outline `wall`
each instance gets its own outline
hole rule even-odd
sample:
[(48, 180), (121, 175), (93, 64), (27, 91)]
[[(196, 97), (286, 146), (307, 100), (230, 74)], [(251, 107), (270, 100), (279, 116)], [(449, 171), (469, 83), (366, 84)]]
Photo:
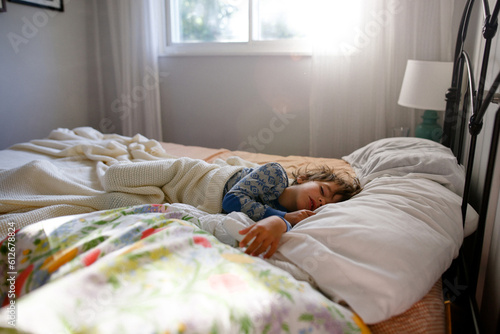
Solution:
[(7, 2), (7, 12), (0, 13), (0, 94), (0, 150), (15, 143), (46, 137), (52, 129), (59, 127), (72, 128), (89, 124), (88, 111), (92, 109), (92, 96), (88, 87), (94, 86), (89, 76), (91, 64), (89, 55), (93, 52), (89, 47), (88, 41), (92, 11), (92, 7), (84, 0), (66, 1), (65, 12), (60, 12)]
[(160, 57), (160, 71), (168, 76), (161, 86), (164, 140), (185, 144), (219, 148), (238, 149), (265, 153), (307, 155), (309, 147), (309, 125), (310, 57), (267, 56), (198, 57), (189, 56), (185, 57)]
[[(311, 58), (278, 56), (266, 57), (237, 56), (233, 57), (160, 57), (160, 70), (168, 74), (168, 78), (161, 86), (164, 140), (193, 145), (201, 145), (217, 148), (242, 149), (267, 153), (307, 155), (309, 144), (309, 129), (308, 122)], [(50, 130), (56, 127), (74, 127), (88, 124), (98, 128), (99, 116), (95, 105), (97, 84), (94, 76), (93, 1), (73, 0), (66, 2), (65, 13), (60, 13), (7, 2), (8, 12), (0, 14), (0, 29), (3, 33), (0, 39), (0, 102), (0, 150), (14, 143), (46, 136)], [(7, 36), (11, 33), (15, 34), (27, 42), (19, 44), (17, 54)]]
[[(239, 56), (213, 57), (175, 56), (160, 58), (160, 71), (169, 76), (161, 85), (163, 128), (164, 140), (191, 145), (198, 145), (219, 148), (255, 150), (262, 153), (308, 155), (310, 138), (309, 119), (312, 61), (311, 57), (259, 56)], [(278, 126), (272, 127), (276, 114), (276, 109), (286, 113), (289, 117), (284, 127)], [(457, 28), (465, 0), (456, 0), (456, 14), (453, 23)], [(408, 124), (395, 124), (413, 127), (422, 121), (420, 116), (424, 111), (411, 111), (415, 119)], [(410, 111), (395, 104), (386, 108), (400, 109), (410, 114)], [(405, 70), (401, 70), (401, 80)], [(332, 125), (332, 133), (336, 129)], [(325, 137), (326, 141), (333, 139)]]

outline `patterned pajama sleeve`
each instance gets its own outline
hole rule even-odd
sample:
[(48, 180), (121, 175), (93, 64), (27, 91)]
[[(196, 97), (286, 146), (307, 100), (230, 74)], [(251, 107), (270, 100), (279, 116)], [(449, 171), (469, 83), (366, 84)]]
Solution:
[(231, 212), (236, 211), (243, 212), (253, 220), (257, 221), (267, 217), (276, 215), (282, 218), (287, 224), (287, 231), (291, 226), (284, 218), (287, 210), (277, 203), (279, 197), (283, 191), (288, 185), (288, 178), (286, 172), (280, 164), (276, 163), (268, 163), (253, 170), (246, 175), (233, 185), (224, 197), (223, 202), (223, 208), (225, 212)]

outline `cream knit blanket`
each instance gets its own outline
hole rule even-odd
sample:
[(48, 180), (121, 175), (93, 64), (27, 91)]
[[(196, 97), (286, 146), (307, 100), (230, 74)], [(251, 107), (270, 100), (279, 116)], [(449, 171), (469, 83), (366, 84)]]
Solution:
[(106, 173), (104, 179), (104, 187), (107, 192), (116, 192), (143, 195), (156, 198), (156, 203), (182, 203), (191, 205), (208, 213), (220, 213), (222, 209), (223, 188), (230, 177), (244, 167), (237, 166), (210, 164), (202, 160), (185, 158), (168, 159), (151, 162), (113, 165)]
[[(190, 164), (187, 159), (165, 160), (174, 157), (167, 154), (158, 142), (139, 135), (128, 137), (117, 135), (105, 135), (91, 128), (85, 127), (72, 130), (60, 129), (52, 131), (48, 138), (16, 145), (7, 150), (0, 151), (0, 238), (3, 239), (7, 234), (9, 226), (18, 229), (38, 221), (48, 218), (140, 204), (186, 201), (193, 203), (200, 208), (214, 212), (218, 210), (222, 189), (219, 185), (241, 167), (231, 167), (219, 169), (204, 163)], [(187, 179), (181, 180), (180, 175), (187, 175)], [(172, 170), (167, 166), (173, 161)], [(196, 178), (197, 174), (205, 177)]]

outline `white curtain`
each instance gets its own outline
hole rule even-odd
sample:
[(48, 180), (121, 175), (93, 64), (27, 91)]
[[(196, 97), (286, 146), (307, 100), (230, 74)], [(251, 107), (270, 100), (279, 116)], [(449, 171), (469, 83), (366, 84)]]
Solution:
[(162, 130), (159, 86), (163, 78), (159, 75), (158, 66), (159, 44), (160, 39), (158, 35), (161, 17), (162, 0), (94, 0), (94, 4), (97, 15), (95, 30), (97, 36), (96, 41), (97, 66), (100, 115), (99, 126), (101, 131), (118, 133), (128, 136), (132, 136), (138, 133), (153, 139), (162, 140)]
[[(397, 0), (349, 0), (352, 12), (335, 17), (331, 12), (323, 15), (321, 23), (323, 31), (327, 32), (314, 47), (310, 115), (310, 155), (315, 156), (334, 157), (338, 158), (348, 154), (374, 140), (390, 136), (393, 127), (400, 126), (414, 127), (414, 111), (397, 105), (400, 89), (408, 59), (450, 61), (454, 42), (452, 34), (452, 24), (454, 0), (421, 0), (417, 1)], [(350, 27), (341, 31), (333, 25), (342, 19)], [(343, 2), (335, 0), (331, 3)]]

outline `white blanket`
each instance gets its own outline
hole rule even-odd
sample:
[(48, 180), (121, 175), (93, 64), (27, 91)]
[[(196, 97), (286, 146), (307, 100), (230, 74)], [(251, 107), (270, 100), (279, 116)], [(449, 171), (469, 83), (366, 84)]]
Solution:
[(155, 203), (182, 203), (189, 204), (208, 213), (218, 213), (222, 211), (223, 189), (228, 179), (244, 167), (225, 165), (211, 164), (202, 160), (183, 157), (172, 159), (135, 163), (118, 164), (111, 167), (106, 173), (103, 180), (103, 184), (106, 191), (142, 195), (153, 198)]
[(108, 135), (87, 127), (72, 130), (62, 129), (53, 130), (48, 138), (15, 145), (9, 149), (0, 152), (0, 234), (1, 239), (7, 234), (7, 225), (15, 225), (16, 229), (44, 219), (65, 215), (91, 212), (97, 210), (138, 204), (159, 203), (163, 201), (163, 197), (156, 194), (137, 194), (105, 191), (103, 179), (106, 172), (113, 164), (134, 162), (153, 161), (174, 157), (167, 154), (158, 142), (139, 135), (127, 137), (114, 134)]

